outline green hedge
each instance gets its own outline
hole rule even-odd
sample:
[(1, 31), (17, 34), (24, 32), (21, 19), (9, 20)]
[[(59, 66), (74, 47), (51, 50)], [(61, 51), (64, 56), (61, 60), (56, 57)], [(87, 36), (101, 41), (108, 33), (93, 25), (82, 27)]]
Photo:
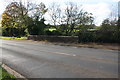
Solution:
[(10, 28), (2, 28), (2, 34), (3, 36), (16, 37), (25, 36), (26, 32), (25, 34), (25, 28), (14, 28), (8, 27)]
[(119, 38), (120, 34), (120, 31), (86, 31), (84, 32), (79, 32), (79, 38), (78, 42), (101, 42), (105, 43), (103, 42), (108, 43), (106, 42), (111, 43), (120, 43), (120, 36)]

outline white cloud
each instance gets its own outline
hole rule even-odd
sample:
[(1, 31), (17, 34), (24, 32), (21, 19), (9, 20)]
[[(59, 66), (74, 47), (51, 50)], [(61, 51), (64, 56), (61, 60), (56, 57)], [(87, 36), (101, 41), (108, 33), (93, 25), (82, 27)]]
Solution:
[(83, 7), (83, 9), (91, 13), (93, 13), (93, 15), (95, 18), (95, 23), (98, 25), (100, 25), (103, 20), (104, 19), (108, 17), (110, 16), (108, 15), (112, 12), (111, 11), (109, 7), (110, 7), (108, 4), (104, 3), (100, 3), (96, 4), (85, 4)]

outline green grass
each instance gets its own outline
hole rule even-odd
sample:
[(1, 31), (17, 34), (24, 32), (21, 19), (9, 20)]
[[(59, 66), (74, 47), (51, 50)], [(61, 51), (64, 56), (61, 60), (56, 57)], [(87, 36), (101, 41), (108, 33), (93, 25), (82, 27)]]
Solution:
[(27, 37), (20, 37), (22, 38), (14, 37), (6, 37), (0, 36), (0, 39), (13, 39), (20, 40), (27, 39)]
[(0, 65), (0, 80), (2, 79), (2, 69)]
[[(54, 28), (49, 28), (49, 31), (53, 31), (57, 29)], [(96, 30), (98, 29), (89, 29), (87, 30), (92, 31)], [(74, 29), (76, 31), (80, 31), (75, 29)]]
[(57, 29), (54, 28), (49, 28), (49, 31), (53, 31)]
[(1, 67), (1, 64), (0, 66), (0, 80), (7, 80), (13, 78), (15, 79), (15, 77), (7, 72), (6, 70)]

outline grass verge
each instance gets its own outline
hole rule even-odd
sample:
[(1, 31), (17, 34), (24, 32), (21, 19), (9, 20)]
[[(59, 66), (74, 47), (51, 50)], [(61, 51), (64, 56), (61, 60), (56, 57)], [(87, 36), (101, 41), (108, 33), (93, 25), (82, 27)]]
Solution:
[(0, 80), (4, 80), (13, 79), (15, 80), (15, 77), (7, 72), (6, 70), (1, 67), (1, 64), (0, 66)]
[(20, 40), (24, 40), (28, 38), (26, 37), (20, 37), (22, 38), (14, 37), (6, 37), (0, 36), (0, 39), (13, 39)]

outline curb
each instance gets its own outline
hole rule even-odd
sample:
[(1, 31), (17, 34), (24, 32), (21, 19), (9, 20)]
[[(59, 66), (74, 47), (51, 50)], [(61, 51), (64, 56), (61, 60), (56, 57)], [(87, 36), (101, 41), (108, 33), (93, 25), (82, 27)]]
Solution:
[(11, 68), (4, 64), (2, 64), (2, 67), (9, 73), (13, 75), (17, 78), (22, 78), (22, 80), (29, 80), (25, 78), (27, 77), (25, 77)]

